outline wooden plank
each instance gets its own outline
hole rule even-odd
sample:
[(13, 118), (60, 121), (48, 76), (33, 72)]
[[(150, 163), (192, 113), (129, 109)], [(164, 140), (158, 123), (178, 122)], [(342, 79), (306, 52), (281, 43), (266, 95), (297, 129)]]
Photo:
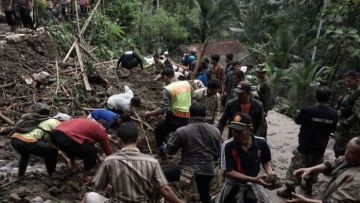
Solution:
[(92, 90), (89, 82), (88, 79), (87, 75), (85, 71), (83, 61), (80, 50), (78, 43), (76, 43), (75, 46), (75, 48), (77, 56), (81, 70), (81, 73), (83, 77), (85, 87), (86, 91), (90, 91)]

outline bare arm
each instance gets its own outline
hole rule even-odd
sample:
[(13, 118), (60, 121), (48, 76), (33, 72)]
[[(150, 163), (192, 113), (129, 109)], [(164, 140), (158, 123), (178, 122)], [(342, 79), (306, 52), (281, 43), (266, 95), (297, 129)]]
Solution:
[(269, 184), (264, 181), (264, 179), (266, 176), (267, 175), (263, 175), (255, 177), (248, 176), (235, 171), (229, 171), (225, 173), (226, 177), (228, 177), (237, 181), (242, 182), (250, 182), (259, 184), (264, 186), (268, 186)]
[(294, 175), (298, 175), (302, 177), (303, 177), (311, 173), (322, 173), (326, 171), (328, 167), (324, 164), (320, 164), (312, 167), (306, 168), (301, 168), (297, 170), (294, 171)]
[(315, 199), (310, 199), (298, 194), (293, 194), (294, 198), (290, 199), (292, 200), (287, 200), (287, 202), (292, 203), (323, 203), (323, 201)]
[(162, 186), (161, 188), (160, 186), (160, 191), (159, 191), (161, 194), (168, 202), (173, 203), (182, 203), (184, 202), (177, 197), (177, 196), (169, 186)]
[(171, 102), (171, 95), (169, 91), (165, 90), (163, 92), (163, 98), (161, 102), (161, 106), (155, 110), (151, 111), (149, 111), (145, 112), (144, 116), (145, 118), (148, 117), (155, 116), (166, 113), (170, 108)]
[(262, 166), (264, 170), (267, 175), (272, 174), (274, 173), (271, 166), (271, 162), (269, 161), (270, 162), (263, 163)]

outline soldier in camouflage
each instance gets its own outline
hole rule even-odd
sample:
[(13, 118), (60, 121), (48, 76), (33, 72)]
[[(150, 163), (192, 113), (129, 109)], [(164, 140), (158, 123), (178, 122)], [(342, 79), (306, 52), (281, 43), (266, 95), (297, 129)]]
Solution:
[(268, 126), (267, 125), (266, 117), (269, 110), (273, 109), (275, 102), (273, 91), (273, 88), (271, 87), (271, 83), (268, 77), (267, 76), (267, 72), (266, 67), (265, 69), (266, 64), (259, 64), (257, 69), (256, 70), (256, 74), (260, 81), (258, 85), (258, 91), (257, 89), (259, 99), (262, 103), (264, 108), (265, 114), (265, 118), (263, 130), (260, 137), (264, 137), (266, 140), (267, 130)]
[(317, 174), (310, 174), (304, 177), (304, 184), (301, 184), (301, 178), (293, 175), (294, 171), (300, 168), (305, 168), (314, 166), (322, 163), (325, 150), (327, 146), (330, 134), (335, 131), (338, 118), (337, 111), (326, 104), (331, 99), (331, 90), (325, 86), (321, 86), (316, 89), (316, 99), (319, 102), (315, 105), (303, 108), (295, 120), (296, 123), (301, 125), (299, 135), (299, 145), (293, 152), (294, 155), (289, 166), (286, 177), (286, 188), (277, 192), (278, 195), (285, 198), (290, 198), (292, 193), (295, 192), (295, 187), (299, 185), (311, 196), (312, 191), (312, 186), (317, 180)]
[(349, 93), (340, 99), (339, 106), (339, 121), (335, 135), (335, 143), (334, 147), (335, 157), (341, 156), (345, 154), (346, 144), (354, 137), (360, 135), (360, 72), (353, 70), (347, 72), (344, 76), (345, 83), (349, 90)]

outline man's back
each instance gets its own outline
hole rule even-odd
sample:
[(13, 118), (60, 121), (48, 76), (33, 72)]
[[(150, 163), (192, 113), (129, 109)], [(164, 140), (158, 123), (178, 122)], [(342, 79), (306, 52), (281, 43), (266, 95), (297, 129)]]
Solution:
[(118, 68), (120, 63), (121, 63), (121, 67), (128, 69), (131, 69), (139, 65), (140, 64), (142, 69), (142, 62), (140, 57), (133, 51), (126, 51), (121, 57), (118, 62), (117, 66)]
[(95, 188), (101, 189), (105, 188), (108, 184), (112, 185), (112, 197), (111, 199), (117, 202), (155, 202), (155, 191), (161, 187), (167, 185), (167, 181), (163, 173), (157, 160), (151, 156), (143, 154), (135, 147), (124, 147), (121, 151), (106, 158), (100, 168), (97, 174), (94, 178)]
[(182, 148), (182, 156), (181, 160), (180, 165), (184, 167), (190, 167), (194, 169), (197, 174), (206, 175), (213, 175), (214, 171), (214, 161), (216, 161), (220, 154), (220, 149), (221, 145), (220, 138), (220, 133), (218, 129), (210, 124), (206, 123), (202, 120), (200, 121), (192, 117), (189, 124), (178, 129), (175, 133), (171, 135), (169, 141), (167, 145), (167, 149), (169, 154), (173, 154), (178, 148)]
[(338, 117), (336, 110), (328, 106), (324, 105), (316, 105), (312, 106), (303, 108), (295, 120), (296, 123), (301, 125), (300, 129), (299, 138), (299, 145), (298, 150), (303, 153), (307, 154), (318, 153), (324, 153), (325, 149), (327, 145), (330, 133), (334, 132), (336, 128)]

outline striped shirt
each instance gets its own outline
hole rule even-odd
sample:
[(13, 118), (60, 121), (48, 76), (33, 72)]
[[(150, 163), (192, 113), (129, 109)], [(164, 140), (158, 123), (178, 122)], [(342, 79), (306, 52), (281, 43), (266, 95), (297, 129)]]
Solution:
[(104, 190), (108, 184), (112, 185), (112, 195), (110, 199), (111, 202), (137, 202), (141, 203), (146, 202), (150, 203), (155, 202), (155, 198), (154, 194), (157, 194), (160, 187), (168, 185), (167, 181), (161, 169), (159, 162), (154, 158), (148, 155), (140, 153), (139, 148), (129, 146), (124, 148), (119, 152), (107, 157), (101, 165), (93, 180), (95, 184), (95, 189), (100, 190)]

